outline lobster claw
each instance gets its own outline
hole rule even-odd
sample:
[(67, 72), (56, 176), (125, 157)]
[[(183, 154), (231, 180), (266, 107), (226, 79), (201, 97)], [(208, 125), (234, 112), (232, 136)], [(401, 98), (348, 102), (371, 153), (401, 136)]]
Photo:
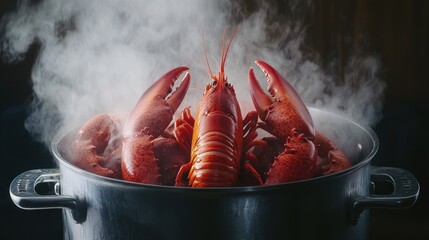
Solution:
[(268, 172), (265, 184), (274, 184), (307, 179), (315, 176), (317, 165), (317, 149), (313, 142), (308, 140), (303, 134), (296, 131), (296, 129), (292, 129), (285, 144), (285, 150), (276, 157), (275, 161)]
[(181, 103), (185, 96), (190, 83), (190, 76), (187, 72), (182, 81), (175, 91), (172, 93), (172, 88), (175, 82), (181, 74), (189, 69), (188, 67), (181, 66), (183, 67), (178, 67), (166, 73), (161, 77), (143, 94), (125, 122), (123, 135), (126, 138), (130, 137), (137, 133), (140, 133), (143, 129), (147, 135), (158, 136), (167, 128), (171, 121), (174, 113)]
[(259, 66), (266, 76), (268, 85), (268, 91), (271, 96), (267, 95), (261, 87), (254, 73), (253, 68), (250, 68), (248, 76), (249, 80), (251, 96), (255, 107), (261, 120), (267, 123), (268, 125), (273, 124), (271, 128), (275, 128), (274, 124), (290, 126), (285, 128), (279, 133), (274, 135), (285, 139), (293, 127), (297, 128), (299, 132), (304, 133), (307, 138), (313, 138), (315, 134), (315, 130), (311, 116), (306, 106), (295, 90), (286, 79), (279, 74), (274, 68), (264, 61), (258, 60), (254, 62)]
[[(162, 141), (158, 139), (164, 132), (172, 120), (174, 114), (184, 98), (190, 83), (190, 77), (189, 73), (186, 74), (181, 83), (172, 94), (172, 88), (175, 82), (182, 73), (189, 69), (186, 67), (178, 67), (166, 73), (159, 79), (143, 94), (134, 108), (127, 118), (123, 130), (124, 142), (123, 140), (121, 167), (123, 179), (135, 182), (151, 184), (159, 184), (164, 182), (159, 173), (167, 168), (171, 169), (170, 163), (175, 163), (174, 159), (169, 162), (160, 161), (161, 157), (159, 151), (162, 147), (164, 151), (171, 152), (167, 149), (176, 150), (175, 146), (169, 147), (168, 139)], [(181, 157), (178, 161), (182, 164), (181, 159), (185, 159)]]

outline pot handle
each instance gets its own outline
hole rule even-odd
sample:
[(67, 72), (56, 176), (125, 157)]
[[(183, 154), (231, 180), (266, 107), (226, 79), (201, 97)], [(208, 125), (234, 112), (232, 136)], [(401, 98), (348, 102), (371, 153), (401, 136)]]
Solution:
[(406, 170), (400, 168), (386, 167), (378, 167), (372, 166), (371, 173), (371, 182), (373, 189), (377, 189), (377, 183), (385, 182), (390, 183), (393, 187), (393, 193), (385, 195), (377, 194), (372, 194), (368, 196), (355, 199), (352, 205), (352, 209), (349, 220), (352, 224), (356, 224), (361, 213), (366, 209), (376, 208), (379, 209), (401, 209), (408, 208), (414, 205), (418, 197), (420, 188), (419, 184), (414, 175)]
[[(75, 198), (71, 196), (59, 195), (59, 192), (60, 174), (58, 169), (34, 169), (22, 173), (15, 178), (10, 185), (10, 196), (15, 205), (23, 209), (29, 210), (46, 209), (54, 209), (58, 208), (70, 210), (74, 219), (78, 223), (83, 222), (86, 218), (84, 209), (83, 208), (83, 204), (79, 204), (79, 201)], [(55, 191), (58, 195), (40, 195), (36, 192), (35, 188), (39, 183), (55, 182)]]

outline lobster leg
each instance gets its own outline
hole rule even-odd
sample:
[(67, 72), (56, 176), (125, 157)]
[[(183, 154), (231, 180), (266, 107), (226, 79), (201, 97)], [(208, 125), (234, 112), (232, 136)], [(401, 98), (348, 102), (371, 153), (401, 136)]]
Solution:
[(192, 163), (190, 162), (187, 163), (181, 166), (177, 174), (175, 181), (175, 186), (188, 186), (188, 182), (189, 181), (185, 180), (192, 166)]
[(256, 131), (257, 127), (258, 116), (256, 112), (252, 111), (253, 112), (249, 112), (243, 120), (244, 131), (243, 144), (243, 151), (242, 164), (240, 174), (240, 181), (241, 185), (247, 186), (252, 185), (262, 185), (263, 181), (261, 175), (258, 171), (259, 167), (259, 163), (256, 156), (249, 150), (255, 146), (264, 146), (267, 144), (263, 141), (259, 140), (255, 140), (258, 135)]
[(189, 107), (184, 109), (182, 113), (180, 118), (176, 119), (174, 126), (174, 130), (173, 132), (175, 137), (177, 141), (185, 152), (190, 154), (191, 149), (191, 145), (193, 130), (193, 126), (195, 121), (190, 112), (190, 111)]
[[(195, 120), (191, 115), (189, 107), (186, 107), (182, 113), (180, 118), (176, 119), (175, 124), (174, 131), (174, 135), (178, 143), (182, 149), (186, 154), (188, 160), (190, 158), (191, 144), (193, 131), (193, 127)], [(188, 186), (188, 182), (185, 176), (188, 174), (192, 166), (192, 163), (187, 161), (187, 163), (183, 163), (179, 170), (175, 179), (175, 186)]]

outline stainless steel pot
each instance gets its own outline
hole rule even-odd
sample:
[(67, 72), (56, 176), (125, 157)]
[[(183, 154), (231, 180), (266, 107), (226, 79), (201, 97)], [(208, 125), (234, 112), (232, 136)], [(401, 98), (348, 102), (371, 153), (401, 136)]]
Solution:
[[(419, 193), (419, 183), (412, 174), (405, 170), (396, 168), (371, 166), (370, 162), (378, 150), (378, 138), (374, 132), (338, 115), (322, 110), (310, 108), (316, 127), (338, 142), (354, 164), (350, 169), (339, 173), (298, 182), (268, 186), (204, 189), (196, 189), (138, 184), (99, 176), (74, 167), (59, 154), (58, 143), (66, 134), (59, 134), (52, 145), (52, 152), (59, 165), (59, 169), (40, 169), (27, 171), (16, 177), (11, 184), (10, 189), (11, 198), (17, 206), (26, 209), (63, 208), (64, 233), (65, 239), (287, 239), (366, 239), (368, 223), (368, 208), (406, 208), (414, 205)], [(42, 196), (35, 193), (35, 186), (44, 182), (54, 182), (56, 195)], [(393, 192), (382, 195), (375, 194), (378, 184), (388, 182), (393, 186)]]

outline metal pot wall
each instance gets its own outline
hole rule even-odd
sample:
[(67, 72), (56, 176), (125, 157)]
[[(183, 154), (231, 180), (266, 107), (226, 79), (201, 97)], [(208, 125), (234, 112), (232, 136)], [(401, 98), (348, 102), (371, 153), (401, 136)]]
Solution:
[[(64, 233), (65, 239), (287, 239), (365, 239), (367, 234), (369, 208), (406, 208), (414, 205), (419, 193), (419, 183), (412, 174), (403, 169), (371, 166), (370, 162), (378, 150), (378, 139), (374, 132), (335, 114), (318, 109), (310, 108), (311, 113), (315, 121), (316, 127), (338, 142), (344, 142), (340, 146), (354, 163), (353, 167), (345, 171), (327, 176), (291, 183), (267, 186), (205, 189), (196, 189), (138, 184), (99, 176), (80, 169), (70, 164), (59, 154), (58, 143), (66, 134), (59, 134), (52, 145), (52, 152), (59, 165), (59, 169), (37, 169), (22, 173), (11, 183), (10, 190), (11, 197), (17, 206), (26, 209), (63, 208)], [(35, 186), (43, 182), (54, 182), (56, 195), (42, 196), (35, 193)], [(393, 187), (393, 192), (383, 195), (375, 195), (378, 184), (389, 182)]]

